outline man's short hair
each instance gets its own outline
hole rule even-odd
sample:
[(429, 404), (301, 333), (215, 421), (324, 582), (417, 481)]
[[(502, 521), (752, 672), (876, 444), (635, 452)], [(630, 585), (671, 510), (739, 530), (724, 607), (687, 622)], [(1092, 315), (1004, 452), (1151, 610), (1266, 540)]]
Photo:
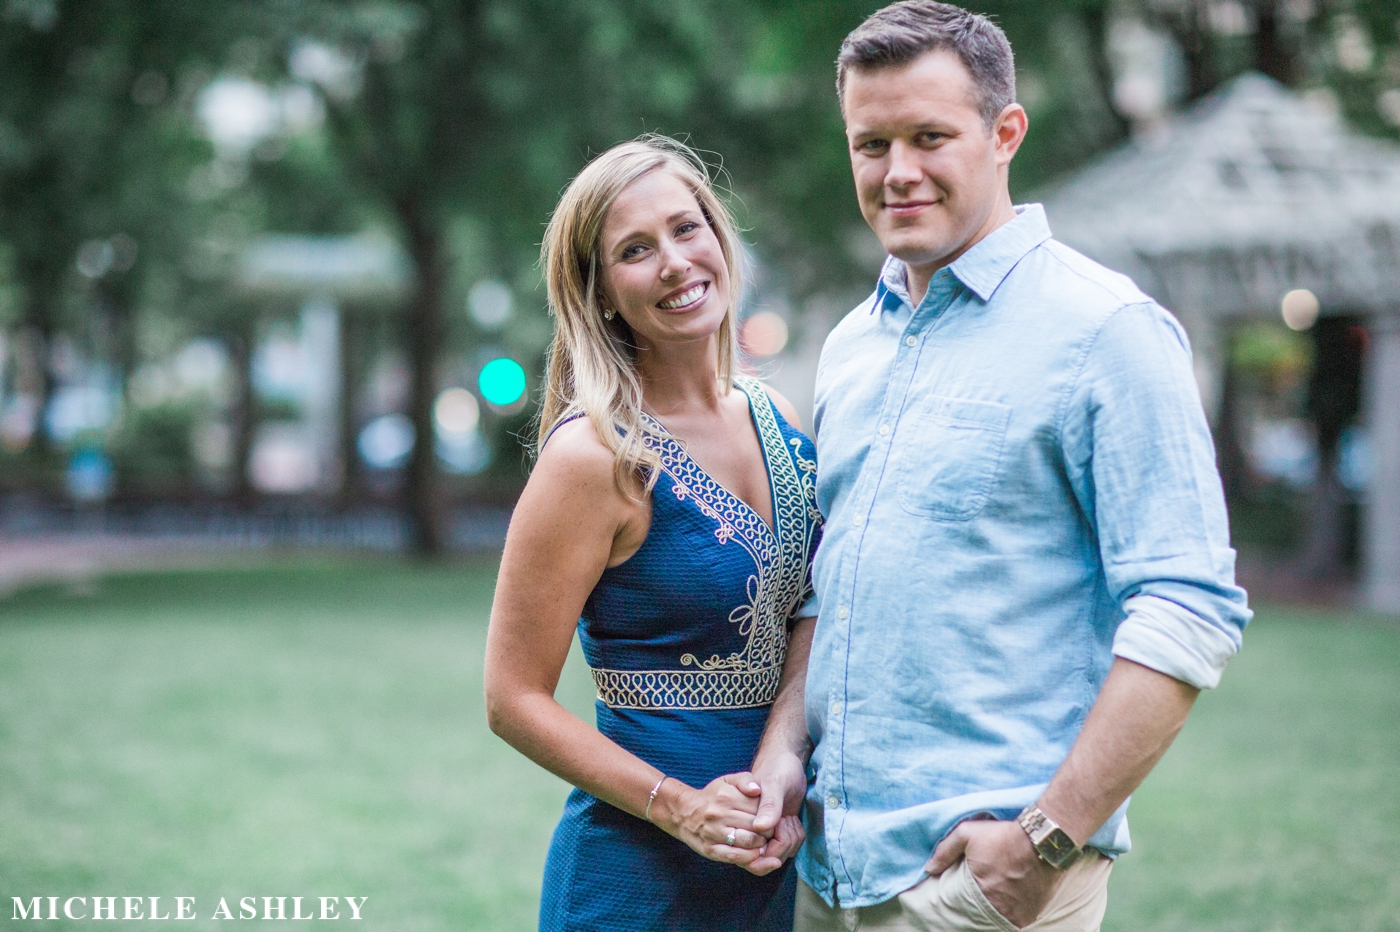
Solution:
[(837, 58), (837, 95), (843, 99), (847, 75), (851, 69), (874, 69), (908, 64), (929, 51), (942, 50), (954, 52), (969, 72), (977, 89), (979, 111), (989, 127), (1004, 108), (1015, 101), (1015, 72), (1012, 48), (1003, 31), (986, 16), (970, 12), (957, 6), (930, 0), (901, 0), (875, 12), (845, 38)]

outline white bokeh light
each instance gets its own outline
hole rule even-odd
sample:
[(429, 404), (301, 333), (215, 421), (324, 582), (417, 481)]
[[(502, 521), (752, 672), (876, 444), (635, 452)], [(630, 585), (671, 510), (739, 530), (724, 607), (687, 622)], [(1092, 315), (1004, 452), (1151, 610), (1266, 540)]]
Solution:
[(217, 148), (226, 153), (242, 155), (279, 128), (280, 109), (271, 92), (261, 84), (246, 78), (225, 77), (211, 82), (198, 94), (197, 113), (207, 135)]
[(479, 405), (474, 395), (464, 388), (457, 387), (444, 390), (438, 397), (434, 406), (434, 419), (437, 430), (443, 434), (453, 436), (463, 436), (471, 434), (475, 429), (479, 421)]
[(299, 79), (319, 86), (330, 96), (338, 100), (348, 100), (357, 95), (362, 83), (363, 60), (352, 56), (334, 46), (311, 40), (303, 40), (296, 43), (289, 56), (288, 65), (292, 74)]
[(1304, 331), (1312, 327), (1316, 322), (1320, 312), (1320, 302), (1312, 292), (1305, 289), (1297, 289), (1288, 292), (1283, 298), (1281, 304), (1281, 311), (1284, 322), (1291, 330)]
[(411, 422), (404, 414), (395, 413), (379, 417), (369, 422), (361, 431), (357, 440), (357, 447), (365, 464), (374, 469), (389, 469), (401, 466), (406, 462), (415, 442), (414, 430)]
[(513, 299), (509, 286), (499, 280), (489, 279), (477, 283), (471, 290), (468, 297), (469, 312), (475, 322), (485, 330), (494, 330), (500, 328), (508, 321), (512, 313)]

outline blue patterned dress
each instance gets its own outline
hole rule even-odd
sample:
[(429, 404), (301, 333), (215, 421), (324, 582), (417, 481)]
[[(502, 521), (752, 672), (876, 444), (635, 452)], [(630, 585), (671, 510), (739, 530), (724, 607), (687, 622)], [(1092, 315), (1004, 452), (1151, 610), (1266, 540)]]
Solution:
[[(645, 442), (660, 458), (649, 532), (639, 551), (621, 564), (606, 570), (587, 600), (579, 625), (579, 638), (597, 687), (596, 724), (601, 733), (669, 775), (694, 787), (749, 767), (777, 689), (786, 650), (789, 620), (810, 594), (810, 565), (822, 528), (814, 497), (815, 449), (810, 440), (783, 419), (758, 381), (741, 377), (734, 382), (747, 396), (769, 475), (774, 517), (772, 529), (753, 509), (706, 474), (657, 420), (644, 416)], [(658, 828), (576, 789), (570, 796), (548, 852), (539, 927), (544, 932), (784, 932), (791, 929), (796, 877), (790, 865), (763, 878), (704, 858)]]

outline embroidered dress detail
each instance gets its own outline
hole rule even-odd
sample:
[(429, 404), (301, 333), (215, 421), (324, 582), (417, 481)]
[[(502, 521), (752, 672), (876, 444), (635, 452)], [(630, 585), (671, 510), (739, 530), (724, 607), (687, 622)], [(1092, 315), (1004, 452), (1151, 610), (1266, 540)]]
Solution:
[(781, 671), (781, 665), (762, 669), (727, 672), (688, 671), (624, 671), (596, 669), (592, 671), (599, 698), (612, 708), (635, 709), (671, 709), (704, 710), (753, 708), (770, 705), (775, 697)]
[(728, 618), (745, 640), (743, 650), (701, 658), (691, 651), (679, 656), (677, 669), (627, 670), (592, 668), (598, 698), (612, 708), (649, 709), (739, 709), (766, 706), (774, 700), (786, 652), (788, 618), (810, 595), (808, 568), (815, 539), (812, 530), (822, 521), (815, 505), (815, 462), (801, 455), (802, 439), (786, 440), (768, 395), (756, 378), (738, 377), (734, 383), (746, 394), (769, 474), (774, 526), (770, 528), (755, 510), (708, 475), (659, 421), (643, 413), (644, 443), (658, 455), (663, 473), (670, 479), (671, 493), (678, 501), (689, 501), (714, 524), (714, 538), (722, 545), (738, 544), (754, 564), (746, 586), (746, 601), (734, 607)]

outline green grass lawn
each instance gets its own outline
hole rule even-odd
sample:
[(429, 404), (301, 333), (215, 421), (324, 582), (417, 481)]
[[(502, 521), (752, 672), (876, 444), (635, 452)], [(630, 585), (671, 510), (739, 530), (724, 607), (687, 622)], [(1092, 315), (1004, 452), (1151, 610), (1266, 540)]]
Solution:
[[(228, 927), (209, 918), (221, 897), (273, 896), (366, 896), (364, 927), (391, 930), (532, 930), (543, 857), (567, 787), (500, 743), (485, 727), (481, 694), (482, 655), (494, 566), (487, 562), (432, 568), (393, 562), (289, 559), (279, 564), (107, 579), (89, 593), (37, 588), (0, 601), (0, 918), (11, 923), (13, 896), (125, 896), (196, 896), (199, 928)], [(1106, 930), (1400, 931), (1400, 626), (1359, 616), (1264, 609), (1218, 691), (1203, 698), (1181, 738), (1133, 802), (1134, 852), (1116, 867)], [(574, 656), (560, 688), (564, 703), (586, 715), (592, 700), (586, 672)], [(80, 925), (61, 919), (13, 926), (57, 930)]]

